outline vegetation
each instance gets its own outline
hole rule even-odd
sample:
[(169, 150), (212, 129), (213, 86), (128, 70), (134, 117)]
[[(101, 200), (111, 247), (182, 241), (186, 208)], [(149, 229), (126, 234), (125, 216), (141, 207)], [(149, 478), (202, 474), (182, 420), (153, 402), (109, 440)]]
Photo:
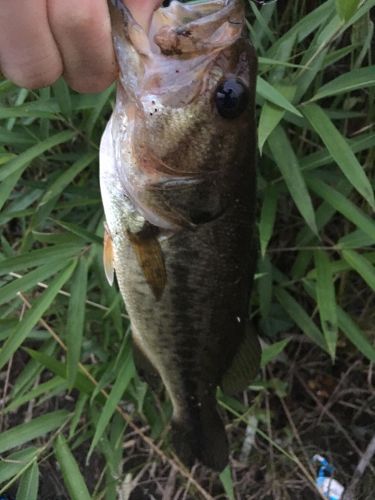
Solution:
[[(113, 88), (99, 95), (79, 95), (69, 90), (62, 79), (53, 86), (35, 92), (17, 88), (7, 81), (0, 81), (0, 382), (0, 493), (17, 494), (17, 500), (69, 498), (75, 499), (158, 498), (317, 498), (311, 459), (314, 453), (326, 454), (338, 469), (337, 478), (347, 486), (374, 432), (375, 400), (373, 373), (375, 358), (375, 284), (374, 157), (375, 135), (373, 130), (375, 69), (371, 49), (373, 25), (369, 15), (375, 0), (282, 0), (262, 6), (249, 2), (249, 28), (260, 59), (257, 98), (259, 113), (259, 227), (260, 253), (252, 303), (253, 317), (264, 342), (262, 372), (256, 382), (238, 400), (219, 395), (233, 450), (230, 466), (219, 477), (198, 468), (189, 473), (175, 462), (168, 444), (169, 402), (161, 395), (157, 396), (135, 375), (130, 346), (130, 325), (118, 291), (107, 285), (102, 266), (103, 215), (98, 184), (98, 145), (114, 99)], [(369, 463), (354, 498), (373, 499), (375, 468)]]

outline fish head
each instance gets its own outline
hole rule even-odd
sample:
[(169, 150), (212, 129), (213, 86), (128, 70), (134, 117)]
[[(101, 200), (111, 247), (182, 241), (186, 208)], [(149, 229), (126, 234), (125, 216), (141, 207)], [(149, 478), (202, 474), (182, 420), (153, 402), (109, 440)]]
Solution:
[(156, 10), (147, 26), (139, 25), (120, 1), (121, 9), (114, 9), (112, 22), (115, 48), (120, 69), (118, 97), (121, 102), (117, 109), (124, 111), (129, 124), (128, 132), (134, 153), (141, 161), (145, 171), (162, 171), (176, 176), (225, 170), (235, 163), (243, 163), (247, 143), (254, 142), (254, 105), (256, 65), (256, 56), (249, 42), (245, 28), (245, 15), (242, 0), (213, 0), (188, 4), (172, 1), (168, 7), (162, 7)]

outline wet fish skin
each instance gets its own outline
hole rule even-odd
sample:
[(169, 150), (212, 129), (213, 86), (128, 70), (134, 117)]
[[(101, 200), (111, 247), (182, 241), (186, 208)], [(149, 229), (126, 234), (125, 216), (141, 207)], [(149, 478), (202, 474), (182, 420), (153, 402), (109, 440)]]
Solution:
[[(100, 160), (100, 182), (107, 225), (112, 245), (114, 270), (131, 320), (137, 363), (160, 375), (173, 404), (172, 438), (177, 454), (184, 463), (191, 465), (196, 459), (215, 470), (222, 470), (228, 461), (228, 444), (223, 424), (218, 414), (215, 393), (218, 385), (229, 391), (244, 388), (255, 374), (259, 364), (260, 349), (256, 335), (249, 330), (249, 300), (256, 256), (254, 231), (256, 129), (254, 116), (256, 65), (256, 56), (243, 33), (244, 14), (239, 0), (214, 0), (196, 6), (174, 3), (155, 14), (148, 38), (127, 12), (124, 17), (113, 10), (114, 41), (121, 71), (115, 110), (102, 138)], [(242, 82), (248, 92), (248, 105), (237, 118), (229, 120), (220, 116), (215, 105), (216, 90), (220, 82), (232, 77)]]

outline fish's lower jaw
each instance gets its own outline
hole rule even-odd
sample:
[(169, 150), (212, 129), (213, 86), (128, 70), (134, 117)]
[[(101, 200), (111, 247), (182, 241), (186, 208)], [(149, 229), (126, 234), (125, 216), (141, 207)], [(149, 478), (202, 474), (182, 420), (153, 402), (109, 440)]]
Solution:
[(216, 409), (212, 406), (207, 405), (206, 408), (200, 410), (198, 414), (194, 416), (194, 419), (188, 418), (173, 418), (171, 436), (173, 446), (178, 457), (187, 467), (191, 468), (196, 461), (209, 468), (220, 473), (225, 468), (228, 463), (229, 446), (224, 426), (222, 421)]

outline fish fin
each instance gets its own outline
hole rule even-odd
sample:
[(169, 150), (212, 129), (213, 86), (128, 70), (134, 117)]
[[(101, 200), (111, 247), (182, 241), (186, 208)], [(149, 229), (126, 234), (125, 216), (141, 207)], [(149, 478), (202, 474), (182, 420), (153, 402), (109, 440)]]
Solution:
[(161, 379), (159, 373), (140, 346), (136, 339), (136, 336), (133, 336), (133, 356), (134, 362), (138, 375), (154, 390), (160, 388), (161, 383)]
[(113, 252), (113, 248), (112, 239), (107, 226), (105, 223), (104, 238), (103, 261), (105, 274), (108, 282), (111, 287), (114, 281), (114, 275)]
[(222, 215), (228, 205), (228, 201), (214, 184), (211, 177), (205, 177), (196, 175), (190, 177), (174, 178), (150, 184), (147, 188), (148, 195), (148, 200), (152, 199), (156, 202), (154, 211), (159, 213), (163, 219), (178, 227), (192, 230), (196, 230), (198, 226), (215, 220)]
[(134, 250), (138, 261), (141, 267), (146, 280), (150, 287), (157, 301), (160, 300), (166, 284), (167, 278), (163, 254), (160, 244), (156, 236), (138, 236), (128, 231), (128, 236), (133, 249)]
[(245, 335), (234, 357), (230, 366), (224, 374), (222, 380), (221, 386), (223, 391), (228, 394), (233, 394), (245, 390), (255, 377), (260, 367), (261, 349), (257, 333), (250, 321), (246, 324)]
[(213, 470), (220, 472), (225, 468), (228, 462), (228, 455), (229, 451), (228, 442), (224, 426), (216, 408), (216, 401), (211, 401), (203, 404), (200, 408), (195, 408), (193, 416), (188, 415), (172, 419), (172, 434), (171, 432), (172, 443), (178, 457), (187, 467), (193, 466), (196, 460)]

